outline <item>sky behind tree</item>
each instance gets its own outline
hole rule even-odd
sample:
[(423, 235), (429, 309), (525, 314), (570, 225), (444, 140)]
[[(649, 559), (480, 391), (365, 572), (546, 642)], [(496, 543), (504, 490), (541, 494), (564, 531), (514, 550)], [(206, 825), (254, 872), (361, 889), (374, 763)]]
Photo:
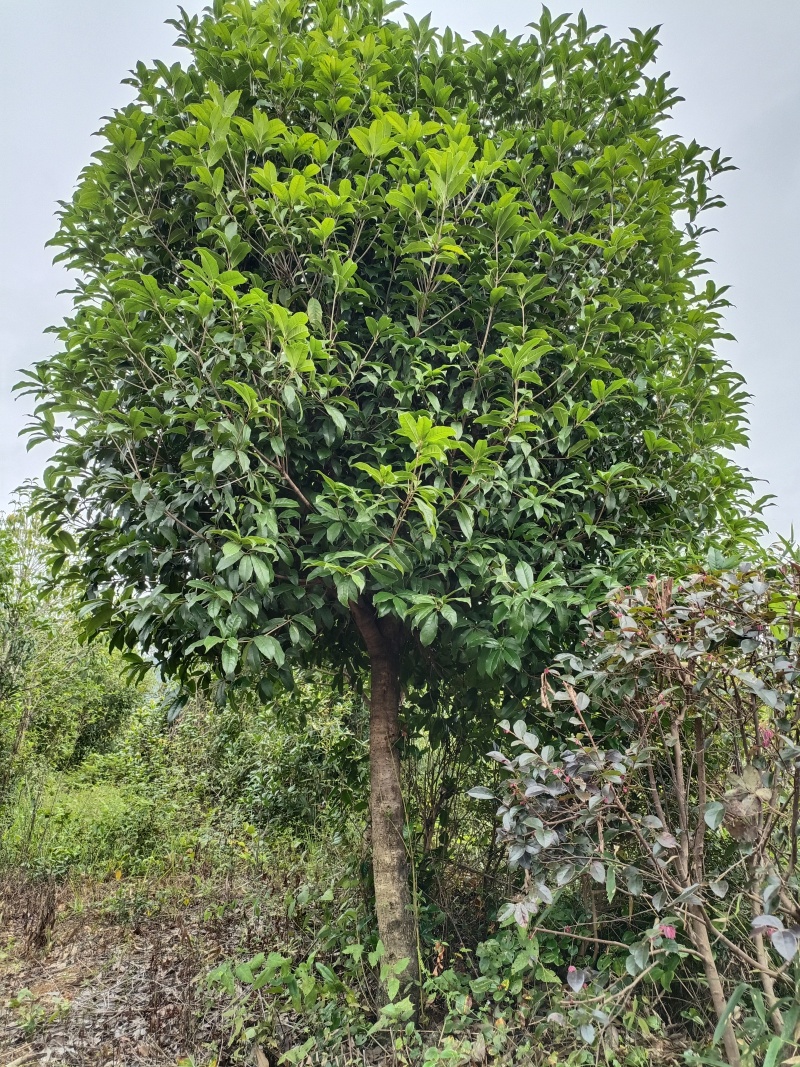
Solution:
[[(771, 0), (756, 6), (749, 0), (585, 0), (583, 7), (591, 23), (605, 25), (613, 36), (624, 36), (631, 24), (642, 28), (661, 23), (661, 47), (655, 70), (668, 70), (685, 101), (675, 111), (674, 131), (731, 155), (739, 170), (722, 177), (718, 186), (729, 206), (712, 221), (720, 229), (704, 242), (716, 283), (731, 285), (728, 327), (738, 340), (722, 350), (753, 393), (750, 450), (738, 456), (778, 499), (769, 519), (774, 530), (786, 534), (792, 524), (800, 525), (800, 468), (794, 434), (800, 398), (800, 344), (794, 322), (800, 303), (795, 291), (800, 231), (800, 5), (797, 0)], [(37, 0), (36, 4), (7, 4), (0, 50), (0, 99), (4, 99), (5, 166), (0, 169), (0, 507), (7, 507), (17, 486), (42, 472), (47, 453), (41, 447), (28, 454), (17, 434), (25, 421), (26, 401), (12, 399), (11, 390), (20, 369), (51, 352), (56, 341), (42, 332), (69, 311), (69, 296), (57, 294), (71, 284), (44, 244), (54, 232), (56, 200), (68, 198), (96, 143), (92, 138), (102, 116), (131, 99), (132, 89), (119, 83), (138, 59), (180, 60), (183, 53), (172, 46), (176, 31), (163, 23), (177, 11), (172, 0)], [(521, 0), (411, 0), (406, 9), (417, 19), (431, 10), (433, 25), (450, 25), (464, 35), (499, 24), (516, 35), (538, 16), (540, 5)], [(551, 11), (578, 10), (578, 5), (551, 3)], [(199, 11), (202, 3), (183, 0), (188, 11)]]

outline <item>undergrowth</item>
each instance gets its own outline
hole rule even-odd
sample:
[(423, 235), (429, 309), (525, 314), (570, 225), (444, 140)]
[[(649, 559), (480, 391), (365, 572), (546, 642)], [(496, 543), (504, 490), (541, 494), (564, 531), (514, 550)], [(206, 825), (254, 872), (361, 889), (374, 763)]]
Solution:
[[(364, 779), (363, 704), (355, 698), (323, 698), (319, 680), (311, 679), (273, 706), (219, 711), (195, 700), (170, 724), (170, 694), (152, 690), (129, 714), (109, 747), (88, 754), (74, 767), (56, 770), (37, 754), (9, 793), (2, 814), (1, 870), (29, 887), (54, 881), (61, 887), (63, 915), (134, 932), (180, 919), (192, 944), (217, 946), (193, 960), (193, 1012), (216, 1029), (186, 1049), (186, 1064), (249, 1063), (256, 1048), (268, 1063), (350, 1064), (589, 1063), (591, 1055), (571, 1048), (554, 1053), (560, 1039), (547, 1016), (557, 1011), (564, 975), (576, 952), (552, 936), (530, 936), (514, 924), (498, 924), (494, 917), (508, 890), (507, 877), (484, 851), (480, 807), (469, 802), (449, 812), (448, 835), (461, 835), (453, 863), (442, 863), (420, 786), (409, 819), (410, 844), (415, 848), (424, 981), (419, 1014), (403, 985), (403, 971), (386, 969), (372, 914), (367, 813), (351, 801)], [(14, 990), (14, 1014), (29, 1010), (22, 1027), (45, 1034), (63, 1023), (64, 1008), (49, 1022), (48, 1008)], [(647, 1055), (657, 1055), (662, 1021), (645, 996), (635, 1010)], [(435, 753), (423, 744), (415, 756), (419, 780), (436, 779)], [(618, 1063), (642, 1063), (641, 1048), (620, 1045)], [(587, 910), (578, 899), (565, 902), (555, 924)], [(288, 726), (313, 717), (313, 727), (300, 735)]]

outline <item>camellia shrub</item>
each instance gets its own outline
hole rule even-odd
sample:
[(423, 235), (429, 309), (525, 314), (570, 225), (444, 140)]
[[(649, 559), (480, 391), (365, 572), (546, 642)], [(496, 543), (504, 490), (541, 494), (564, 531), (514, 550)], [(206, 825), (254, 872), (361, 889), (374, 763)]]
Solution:
[(523, 697), (539, 668), (609, 585), (640, 572), (650, 559), (688, 554), (709, 535), (740, 540), (755, 533), (747, 478), (724, 453), (745, 438), (743, 382), (714, 351), (726, 302), (723, 290), (705, 278), (699, 242), (703, 212), (721, 204), (709, 185), (728, 161), (661, 129), (677, 97), (664, 78), (646, 74), (658, 46), (654, 30), (615, 42), (586, 23), (543, 13), (527, 38), (479, 34), (472, 43), (423, 21), (394, 22), (384, 1), (216, 0), (204, 16), (175, 20), (186, 63), (138, 65), (130, 81), (137, 98), (109, 119), (54, 239), (61, 260), (79, 273), (72, 314), (57, 331), (60, 350), (29, 373), (25, 387), (36, 403), (30, 439), (55, 446), (37, 500), (59, 573), (79, 588), (88, 633), (103, 634), (142, 668), (153, 662), (188, 685), (213, 684), (220, 702), (233, 690), (290, 687), (296, 666), (331, 664), (352, 681), (369, 670), (372, 852), (378, 923), (389, 960), (417, 978), (419, 951), (413, 916), (398, 762), (401, 693), (410, 686), (426, 694), (423, 725), (435, 738), (446, 706), (464, 723), (493, 723), (498, 699)]
[[(525, 873), (521, 893), (504, 912), (534, 932), (555, 900), (583, 878), (598, 885), (615, 912), (616, 942), (588, 929), (582, 939), (591, 945), (623, 948), (619, 969), (569, 967), (567, 1015), (587, 1044), (607, 1040), (636, 987), (666, 978), (665, 989), (678, 967), (700, 966), (713, 1008), (716, 1033), (731, 1067), (760, 1050), (775, 1064), (788, 1052), (800, 1015), (797, 990), (800, 937), (800, 888), (797, 871), (800, 788), (800, 725), (797, 720), (800, 568), (788, 558), (769, 566), (740, 564), (718, 573), (699, 572), (680, 583), (652, 578), (641, 588), (620, 590), (586, 622), (587, 636), (578, 654), (563, 655), (542, 676), (542, 717), (535, 727), (504, 723), (515, 754), (490, 753), (507, 773), (498, 814), (511, 865)], [(753, 1009), (734, 1026), (734, 1009), (749, 997)], [(472, 796), (491, 797), (489, 789), (476, 787)], [(582, 937), (573, 928), (561, 935)]]

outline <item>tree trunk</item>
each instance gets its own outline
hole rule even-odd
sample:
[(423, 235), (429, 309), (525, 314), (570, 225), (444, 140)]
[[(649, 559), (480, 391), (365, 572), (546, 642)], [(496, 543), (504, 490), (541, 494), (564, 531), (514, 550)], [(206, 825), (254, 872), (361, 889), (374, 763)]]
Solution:
[(370, 717), (370, 806), (375, 900), (379, 935), (385, 950), (384, 961), (390, 965), (406, 957), (409, 964), (399, 977), (402, 984), (419, 981), (417, 927), (409, 883), (409, 861), (403, 833), (405, 819), (400, 777), (400, 764), (397, 746), (399, 734), (401, 624), (392, 618), (378, 619), (371, 605), (361, 602), (351, 604), (351, 611), (369, 654), (371, 670)]
[[(702, 961), (711, 998), (718, 1021), (722, 1019), (726, 1006), (726, 1000), (714, 957), (702, 911), (698, 906), (690, 906), (689, 910), (693, 943)], [(731, 1067), (739, 1067), (741, 1063), (739, 1049), (731, 1019), (727, 1019), (723, 1035), (723, 1042), (727, 1061)]]
[[(759, 964), (760, 978), (766, 1003), (770, 1011), (773, 1028), (776, 1035), (781, 1036), (784, 1028), (784, 1020), (778, 1005), (773, 979), (770, 973), (770, 963), (764, 940), (763, 934), (758, 930), (754, 930), (751, 934), (756, 950), (756, 957)], [(755, 855), (750, 858), (749, 867), (751, 885), (757, 885), (757, 875), (758, 861)], [(753, 919), (764, 913), (760, 897), (756, 893), (752, 898), (752, 909)]]

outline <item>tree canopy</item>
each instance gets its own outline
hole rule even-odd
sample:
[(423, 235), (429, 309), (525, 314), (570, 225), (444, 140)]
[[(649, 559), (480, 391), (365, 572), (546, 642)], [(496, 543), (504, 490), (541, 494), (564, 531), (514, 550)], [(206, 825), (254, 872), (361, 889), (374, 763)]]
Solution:
[(743, 382), (714, 351), (727, 300), (705, 274), (698, 217), (721, 202), (708, 186), (728, 160), (662, 131), (676, 97), (665, 78), (645, 74), (657, 48), (655, 30), (615, 42), (585, 21), (543, 13), (527, 38), (477, 33), (473, 43), (422, 20), (390, 21), (391, 4), (238, 0), (174, 22), (189, 62), (136, 67), (134, 102), (110, 117), (54, 239), (64, 263), (79, 272), (73, 314), (57, 332), (62, 349), (30, 372), (25, 388), (38, 400), (31, 439), (57, 443), (36, 502), (56, 549), (54, 564), (82, 588), (86, 629), (184, 679), (217, 678), (220, 698), (233, 685), (291, 684), (293, 666), (326, 659), (340, 665), (372, 663), (374, 790), (394, 813), (394, 879), (403, 878), (402, 805), (393, 780), (401, 679), (459, 695), (459, 715), (468, 716), (492, 693), (524, 694), (538, 666), (612, 583), (713, 537), (745, 539), (759, 527), (746, 505), (750, 484), (724, 451), (745, 439)]

